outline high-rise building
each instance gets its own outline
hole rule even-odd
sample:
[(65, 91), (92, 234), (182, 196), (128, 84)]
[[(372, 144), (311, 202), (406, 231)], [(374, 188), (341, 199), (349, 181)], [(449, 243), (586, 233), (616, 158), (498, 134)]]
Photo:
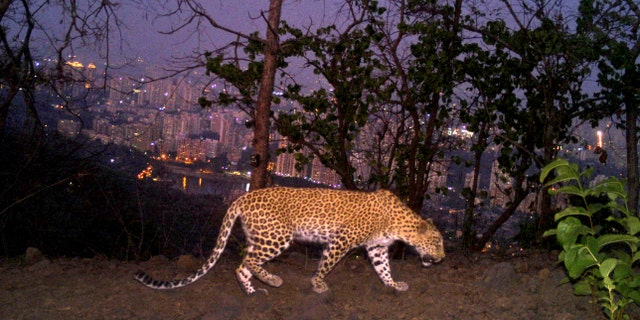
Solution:
[(446, 188), (447, 178), (448, 172), (446, 164), (442, 162), (433, 162), (430, 168), (428, 182), (429, 180), (429, 191), (434, 193), (437, 188)]
[(81, 122), (71, 119), (62, 119), (57, 121), (57, 131), (61, 134), (65, 136), (72, 137), (77, 137), (79, 133), (81, 126)]
[(339, 176), (332, 170), (323, 165), (318, 158), (319, 157), (314, 157), (311, 163), (311, 168), (310, 179), (315, 182), (335, 187), (341, 186), (341, 180)]
[[(301, 178), (305, 176), (303, 171), (298, 171), (295, 166), (296, 162), (294, 153), (281, 153), (276, 157), (275, 168), (275, 174), (280, 176), (293, 177), (297, 177)], [(284, 148), (288, 145), (288, 141), (286, 139), (282, 139), (279, 143), (278, 148)]]

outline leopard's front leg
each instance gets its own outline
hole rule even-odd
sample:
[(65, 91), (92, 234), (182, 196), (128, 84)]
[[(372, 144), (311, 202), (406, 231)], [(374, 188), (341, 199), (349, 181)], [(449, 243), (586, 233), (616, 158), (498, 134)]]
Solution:
[(369, 258), (376, 272), (379, 276), (383, 283), (388, 286), (392, 287), (399, 291), (404, 291), (408, 290), (408, 284), (404, 282), (395, 282), (391, 275), (391, 271), (389, 262), (388, 251), (388, 247), (383, 245), (375, 244), (377, 245), (368, 245), (366, 248)]

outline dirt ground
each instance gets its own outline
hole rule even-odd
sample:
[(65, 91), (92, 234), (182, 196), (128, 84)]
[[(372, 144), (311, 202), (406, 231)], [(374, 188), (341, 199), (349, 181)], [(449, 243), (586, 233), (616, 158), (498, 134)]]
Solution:
[(556, 256), (546, 252), (526, 253), (516, 257), (506, 257), (480, 253), (468, 256), (453, 252), (442, 263), (423, 269), (415, 256), (393, 260), (391, 264), (395, 280), (409, 282), (410, 289), (402, 293), (384, 287), (365, 257), (356, 251), (343, 260), (326, 279), (331, 291), (324, 294), (315, 294), (309, 282), (318, 261), (296, 251), (268, 263), (267, 269), (282, 277), (285, 283), (279, 288), (271, 288), (254, 279), (254, 287), (269, 290), (246, 297), (237, 283), (234, 271), (241, 259), (234, 253), (225, 254), (211, 272), (198, 282), (186, 287), (168, 291), (158, 291), (146, 288), (131, 278), (134, 271), (142, 269), (159, 278), (183, 277), (189, 273), (184, 269), (196, 268), (200, 261), (188, 255), (172, 261), (158, 256), (140, 264), (96, 258), (92, 259), (64, 258), (50, 260), (46, 258), (27, 266), (22, 259), (0, 260), (0, 319), (350, 319), (567, 319), (604, 319), (599, 308), (593, 308), (588, 298), (574, 296), (570, 285), (558, 285), (564, 274), (563, 270), (555, 266)]

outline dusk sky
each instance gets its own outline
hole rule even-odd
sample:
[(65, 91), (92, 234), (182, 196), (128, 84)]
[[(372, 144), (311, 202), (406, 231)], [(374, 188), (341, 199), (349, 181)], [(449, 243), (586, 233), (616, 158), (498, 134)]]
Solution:
[[(161, 35), (158, 31), (169, 31), (172, 21), (174, 26), (178, 24), (179, 19), (175, 16), (169, 19), (157, 17), (163, 10), (154, 5), (158, 1), (150, 0), (140, 0), (150, 5), (134, 5), (122, 2), (119, 14), (126, 24), (129, 31), (125, 36), (126, 44), (123, 53), (138, 55), (150, 60), (157, 58), (167, 58), (173, 55), (189, 54), (194, 50), (201, 52), (214, 49), (231, 41), (234, 37), (223, 31), (214, 29), (205, 22), (201, 26), (199, 31), (195, 32), (198, 24), (192, 23), (180, 33), (171, 35)], [(201, 1), (209, 14), (217, 23), (228, 28), (248, 33), (257, 31), (264, 35), (266, 24), (260, 16), (260, 12), (267, 12), (269, 0), (247, 0), (229, 1), (215, 0), (213, 1)], [(345, 3), (342, 0), (285, 0), (282, 11), (282, 19), (297, 27), (324, 26), (335, 23), (341, 19), (335, 15), (337, 8)], [(560, 2), (566, 14), (565, 18), (568, 22), (577, 11), (579, 0), (565, 0)], [(500, 1), (485, 1), (484, 4), (487, 8), (487, 15)], [(508, 16), (504, 16), (505, 19), (510, 20)]]
[[(128, 56), (138, 56), (150, 61), (188, 54), (196, 50), (200, 52), (211, 50), (226, 44), (236, 38), (223, 31), (217, 30), (204, 22), (198, 31), (197, 23), (193, 23), (177, 34), (167, 35), (159, 34), (172, 29), (170, 24), (177, 26), (179, 22), (176, 16), (170, 19), (158, 17), (160, 9), (149, 6), (145, 8), (139, 5), (123, 4), (119, 14), (125, 23), (127, 32), (124, 36), (125, 43), (121, 54)], [(206, 8), (208, 13), (219, 25), (245, 33), (258, 32), (263, 35), (265, 31), (266, 25), (260, 14), (268, 9), (269, 1), (265, 0), (251, 1), (210, 1)], [(292, 0), (284, 2), (282, 14), (282, 19), (297, 26), (322, 25), (333, 22), (332, 14), (338, 2), (327, 0), (310, 0), (306, 1)], [(155, 1), (149, 0), (144, 0), (150, 3)]]
[[(179, 15), (164, 17), (160, 16), (173, 8), (158, 8), (158, 0), (138, 0), (127, 2), (119, 2), (117, 16), (124, 24), (121, 29), (122, 42), (118, 36), (112, 39), (110, 54), (110, 64), (116, 67), (126, 60), (130, 62), (137, 58), (141, 58), (148, 63), (165, 67), (171, 66), (170, 61), (177, 57), (191, 56), (208, 51), (212, 51), (235, 40), (235, 36), (212, 27), (206, 21), (192, 22), (182, 30), (173, 34), (161, 34), (184, 23), (189, 13), (187, 8)], [(270, 0), (242, 0), (232, 1), (214, 0), (212, 1), (201, 1), (211, 18), (224, 27), (248, 34), (256, 31), (264, 35), (266, 27), (265, 18), (261, 17), (261, 11), (266, 15)], [(310, 26), (314, 29), (332, 24), (340, 24), (341, 19), (336, 13), (337, 9), (345, 3), (340, 0), (284, 0), (281, 19), (292, 25), (303, 29)], [(577, 9), (578, 0), (566, 0), (561, 2), (567, 21), (573, 20)], [(493, 10), (501, 2), (497, 0), (481, 2), (486, 7), (485, 14), (510, 20), (503, 10), (501, 14)], [(76, 46), (77, 59), (84, 63), (90, 62), (101, 63), (100, 61), (94, 61), (96, 54)], [(51, 17), (48, 21), (55, 23), (58, 19), (54, 13), (50, 12)], [(168, 4), (176, 1), (166, 0)], [(292, 74), (297, 72), (291, 69)]]
[[(159, 32), (165, 32), (185, 21), (188, 8), (182, 12), (182, 16), (174, 15), (168, 18), (159, 16), (173, 8), (162, 8), (158, 6), (158, 0), (139, 0), (119, 3), (117, 12), (118, 18), (125, 23), (122, 29), (123, 43), (116, 36), (112, 40), (111, 57), (114, 63), (125, 57), (129, 60), (136, 57), (141, 57), (145, 60), (158, 63), (173, 56), (189, 55), (195, 51), (202, 52), (215, 49), (232, 41), (235, 37), (226, 32), (214, 29), (203, 20), (199, 27), (195, 21), (176, 34), (164, 35)], [(267, 25), (260, 14), (268, 9), (269, 0), (242, 0), (232, 1), (214, 0), (212, 1), (199, 1), (206, 6), (207, 13), (219, 24), (230, 29), (246, 33), (258, 31), (263, 36)], [(339, 6), (344, 5), (344, 1), (336, 0), (285, 0), (282, 11), (282, 19), (295, 26), (302, 28), (310, 26), (314, 28), (335, 23), (341, 19), (335, 15)], [(576, 12), (578, 0), (561, 1), (567, 12)], [(55, 28), (60, 17), (54, 12), (46, 12), (46, 20)], [(485, 13), (489, 13), (500, 1), (482, 1), (487, 9)], [(83, 52), (78, 52), (78, 58), (82, 58)], [(174, 1), (162, 1), (161, 2), (174, 3)]]

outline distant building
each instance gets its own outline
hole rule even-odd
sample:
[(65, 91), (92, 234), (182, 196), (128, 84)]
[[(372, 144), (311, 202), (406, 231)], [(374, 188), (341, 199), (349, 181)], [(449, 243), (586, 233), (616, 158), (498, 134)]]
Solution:
[(57, 131), (61, 134), (68, 137), (76, 137), (79, 135), (80, 129), (82, 125), (80, 121), (75, 120), (71, 119), (60, 119), (57, 123)]
[(311, 172), (309, 177), (313, 182), (327, 185), (337, 187), (341, 186), (341, 180), (339, 176), (332, 170), (323, 165), (317, 157), (314, 157), (311, 163)]
[(468, 172), (465, 175), (464, 187), (467, 188), (471, 189), (474, 181), (474, 172), (472, 171)]
[(429, 187), (428, 192), (435, 192), (439, 188), (446, 188), (447, 182), (448, 169), (446, 164), (442, 162), (434, 162), (431, 166), (428, 179), (429, 183)]
[[(292, 177), (297, 177), (301, 178), (304, 177), (304, 173), (302, 171), (298, 171), (295, 166), (296, 162), (294, 154), (286, 152), (280, 154), (276, 157), (275, 168), (274, 173), (279, 176)], [(287, 147), (288, 143), (286, 139), (282, 139), (277, 147), (282, 148)]]

